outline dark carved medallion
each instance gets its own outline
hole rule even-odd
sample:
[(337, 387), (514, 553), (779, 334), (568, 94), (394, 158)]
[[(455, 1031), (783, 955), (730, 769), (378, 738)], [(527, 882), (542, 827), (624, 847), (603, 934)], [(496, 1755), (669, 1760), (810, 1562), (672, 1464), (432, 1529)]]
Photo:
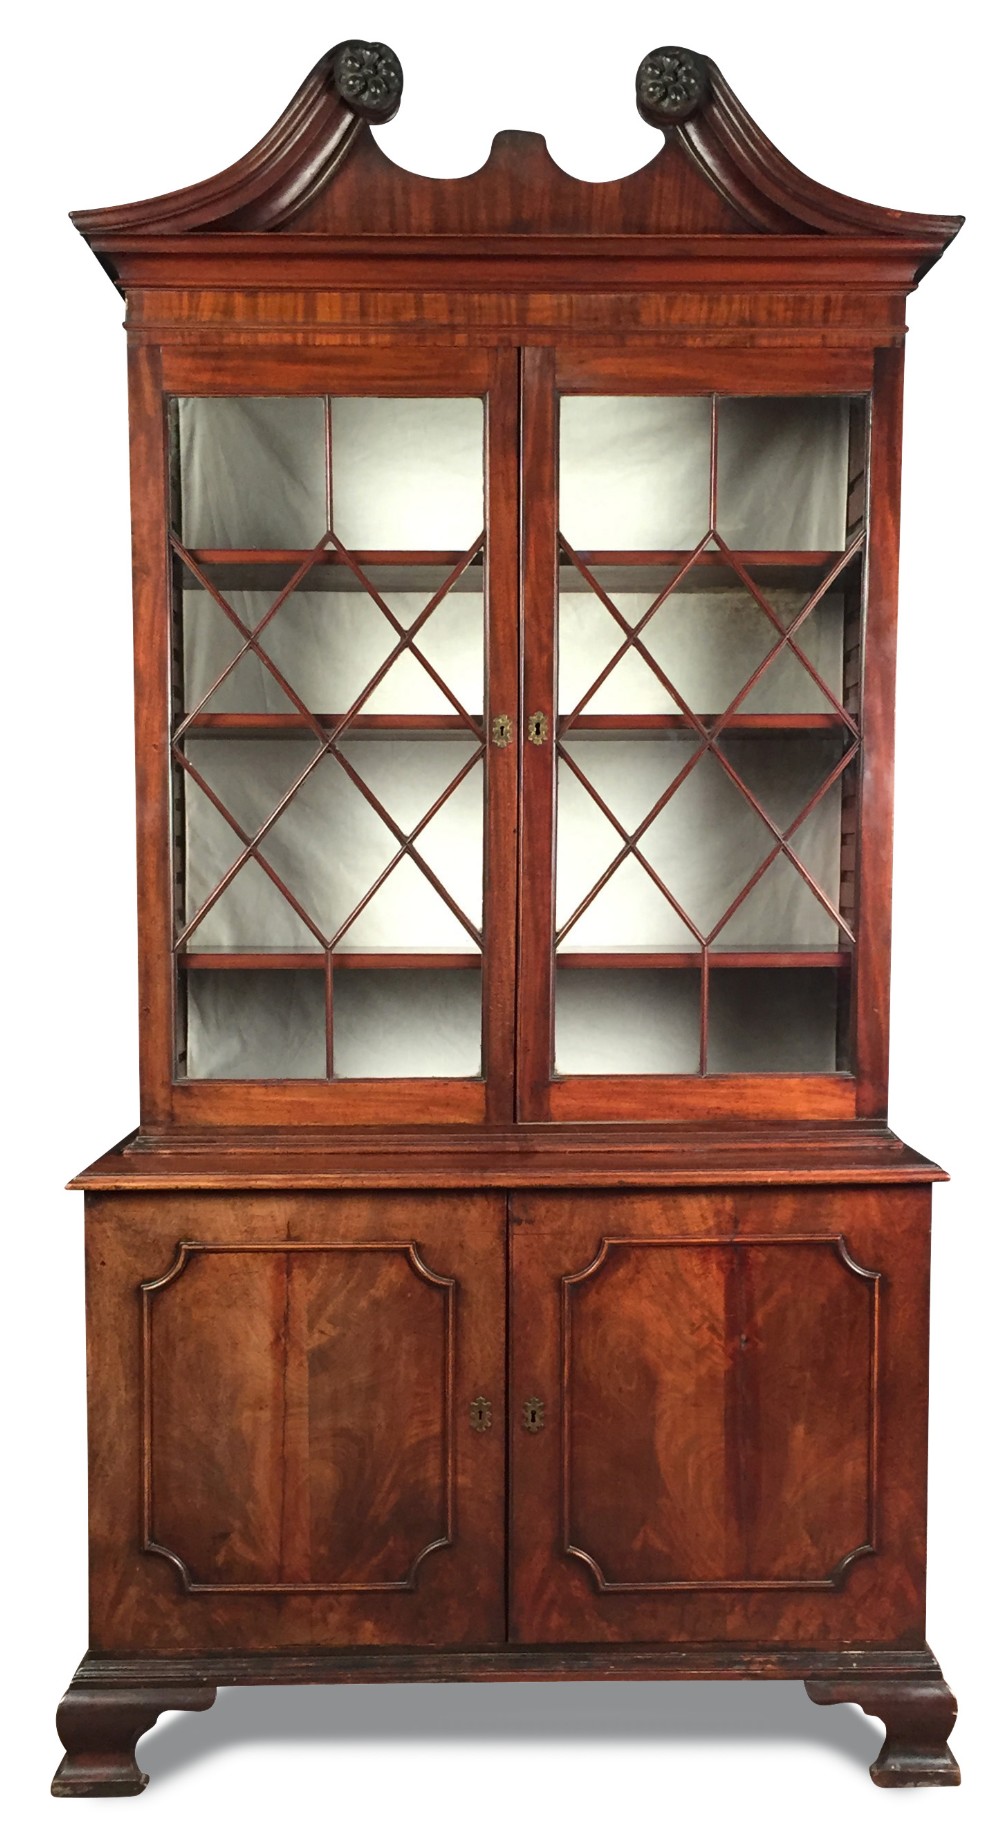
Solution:
[(636, 76), (637, 106), (642, 117), (656, 127), (685, 121), (705, 100), (709, 89), (709, 78), (706, 64), (699, 54), (681, 47), (665, 46), (652, 51), (641, 63)]
[(386, 122), (394, 115), (399, 105), (403, 84), (402, 68), (396, 54), (387, 46), (379, 42), (347, 41), (336, 48), (333, 60), (333, 82), (338, 94), (354, 113), (371, 122)]

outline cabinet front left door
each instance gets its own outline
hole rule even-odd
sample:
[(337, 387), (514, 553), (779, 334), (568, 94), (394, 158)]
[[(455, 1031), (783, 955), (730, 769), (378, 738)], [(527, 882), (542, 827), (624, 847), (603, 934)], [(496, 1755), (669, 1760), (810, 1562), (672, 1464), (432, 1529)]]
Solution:
[(92, 1647), (109, 1652), (496, 1643), (504, 1638), (504, 1203), (496, 1195), (224, 1195), (102, 1197), (88, 1203), (92, 1593)]
[(149, 1122), (353, 1124), (510, 1121), (512, 1105), (514, 913), (518, 678), (516, 356), (402, 347), (374, 350), (253, 351), (222, 364), (186, 350), (165, 353), (156, 380), (134, 383), (137, 524), (144, 564), (137, 578), (143, 1115)]

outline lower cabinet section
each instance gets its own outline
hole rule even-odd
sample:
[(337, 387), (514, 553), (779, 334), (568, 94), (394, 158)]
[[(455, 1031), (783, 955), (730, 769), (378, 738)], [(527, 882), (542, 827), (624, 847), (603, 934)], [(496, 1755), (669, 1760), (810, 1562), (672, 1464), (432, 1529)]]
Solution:
[(91, 1194), (88, 1203), (93, 1649), (106, 1654), (645, 1643), (811, 1648), (918, 1647), (922, 1644), (928, 1189), (922, 1186), (681, 1191)]

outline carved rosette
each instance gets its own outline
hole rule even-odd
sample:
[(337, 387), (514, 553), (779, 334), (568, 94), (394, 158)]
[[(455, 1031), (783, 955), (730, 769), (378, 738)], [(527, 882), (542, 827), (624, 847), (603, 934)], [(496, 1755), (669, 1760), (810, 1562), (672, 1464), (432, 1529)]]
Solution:
[(665, 46), (652, 51), (640, 64), (636, 77), (637, 106), (641, 117), (654, 126), (665, 127), (685, 121), (702, 105), (709, 93), (709, 75), (705, 60), (698, 54), (681, 47)]
[(383, 123), (391, 119), (398, 109), (403, 87), (403, 75), (401, 65), (395, 53), (387, 45), (377, 42), (347, 41), (337, 47), (333, 54), (332, 72), (333, 84), (339, 96), (355, 114), (370, 122)]

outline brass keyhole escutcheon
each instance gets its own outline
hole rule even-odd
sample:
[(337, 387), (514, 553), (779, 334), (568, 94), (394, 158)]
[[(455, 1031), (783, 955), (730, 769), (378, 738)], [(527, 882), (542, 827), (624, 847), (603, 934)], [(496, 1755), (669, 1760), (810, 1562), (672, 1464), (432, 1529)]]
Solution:
[(537, 711), (530, 716), (527, 722), (527, 732), (528, 742), (537, 746), (542, 746), (548, 739), (548, 719), (545, 713), (541, 711)]
[(513, 727), (509, 714), (502, 714), (495, 717), (492, 722), (491, 732), (493, 744), (499, 748), (505, 748), (511, 743)]
[(527, 1432), (534, 1434), (541, 1432), (544, 1427), (544, 1402), (536, 1396), (531, 1396), (525, 1402), (522, 1409), (523, 1426)]
[(469, 1409), (469, 1421), (473, 1430), (481, 1433), (489, 1430), (492, 1425), (492, 1406), (490, 1400), (481, 1395), (471, 1402)]

